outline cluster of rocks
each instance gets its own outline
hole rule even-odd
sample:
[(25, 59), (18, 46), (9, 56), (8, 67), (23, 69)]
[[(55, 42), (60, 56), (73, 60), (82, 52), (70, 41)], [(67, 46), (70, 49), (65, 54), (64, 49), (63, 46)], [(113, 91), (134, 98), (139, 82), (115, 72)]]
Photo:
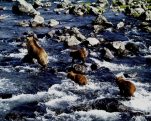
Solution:
[(67, 46), (71, 46), (78, 45), (82, 42), (86, 40), (86, 37), (80, 32), (78, 28), (74, 27), (65, 27), (65, 28), (57, 30), (53, 30), (49, 32), (48, 33), (47, 35), (49, 36), (47, 37), (56, 38), (57, 41), (60, 42), (64, 42)]
[(16, 14), (25, 14), (33, 16), (38, 15), (40, 15), (40, 12), (36, 11), (31, 4), (27, 2), (24, 0), (17, 0), (14, 4), (12, 8), (12, 12)]
[(142, 20), (151, 21), (151, 1), (147, 0), (138, 0), (140, 1), (132, 0), (113, 0), (113, 6), (118, 8), (118, 10), (123, 11), (124, 11), (125, 14), (130, 15), (134, 17), (142, 19)]
[(44, 28), (44, 26), (47, 27), (54, 27), (58, 25), (59, 25), (59, 21), (58, 21), (54, 19), (50, 19), (46, 24), (44, 18), (42, 16), (38, 15), (34, 16), (31, 20), (28, 21), (28, 20), (19, 21), (17, 24), (18, 26), (25, 27), (30, 27), (28, 26), (33, 27), (43, 26)]
[(46, 7), (51, 7), (51, 2), (44, 2), (43, 4), (41, 0), (35, 0), (33, 4), (33, 7), (36, 9), (41, 7), (48, 8)]
[(38, 0), (34, 1), (34, 4), (33, 5), (29, 3), (28, 3), (24, 0), (17, 0), (14, 4), (12, 8), (12, 12), (16, 14), (24, 14), (32, 16), (33, 18), (29, 21), (26, 20), (18, 22), (18, 25), (24, 27), (32, 26), (30, 27), (44, 26), (53, 27), (59, 24), (60, 23), (56, 20), (52, 19), (47, 23), (45, 23), (44, 18), (39, 14), (41, 13), (37, 11), (36, 8), (41, 7), (50, 7), (51, 5), (51, 3), (50, 2), (42, 3), (40, 3), (42, 2)]
[(102, 46), (99, 51), (100, 51), (100, 55), (101, 59), (103, 59), (107, 61), (110, 61), (115, 59), (115, 57), (121, 58), (122, 57), (127, 57), (129, 55), (138, 55), (140, 51), (139, 50), (139, 45), (134, 44), (136, 43), (128, 42), (122, 42), (118, 41), (110, 42), (105, 41), (101, 43), (101, 47)]
[(103, 15), (98, 15), (94, 21), (92, 22), (93, 28), (95, 33), (97, 33), (104, 30), (105, 29), (113, 26), (113, 24), (106, 19)]
[(61, 13), (61, 11), (64, 11), (64, 13), (75, 14), (73, 15), (82, 16), (88, 14), (94, 15), (98, 15), (103, 13), (105, 9), (105, 8), (108, 4), (108, 1), (106, 0), (97, 0), (97, 2), (95, 3), (89, 3), (91, 2), (85, 3), (81, 3), (77, 4), (77, 3), (75, 4), (68, 1), (64, 1), (60, 3), (57, 5), (57, 9), (53, 10), (56, 11), (57, 13)]
[(56, 112), (59, 114), (64, 112), (67, 113), (71, 113), (75, 111), (88, 111), (89, 109), (93, 109), (104, 110), (108, 112), (126, 112), (130, 114), (132, 116), (142, 115), (146, 114), (140, 111), (136, 110), (135, 110), (132, 108), (126, 106), (122, 104), (119, 100), (120, 100), (122, 99), (110, 98), (104, 98), (102, 99), (96, 99), (95, 101), (85, 102), (84, 104), (80, 104), (68, 107), (63, 110), (60, 110)]

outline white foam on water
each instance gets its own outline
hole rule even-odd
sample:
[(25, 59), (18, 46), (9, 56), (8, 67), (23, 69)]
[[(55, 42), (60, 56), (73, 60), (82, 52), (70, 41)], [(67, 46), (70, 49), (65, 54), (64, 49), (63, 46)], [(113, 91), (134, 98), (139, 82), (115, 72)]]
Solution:
[(77, 99), (77, 97), (75, 96), (70, 95), (68, 96), (64, 96), (60, 98), (56, 99), (51, 100), (53, 99), (51, 99), (49, 102), (45, 103), (46, 105), (46, 106), (54, 108), (63, 108), (70, 105), (76, 101)]
[(9, 54), (9, 57), (16, 58), (23, 58), (25, 56), (26, 52), (27, 51), (22, 51), (22, 49), (20, 50), (23, 52), (17, 53), (13, 53)]
[(9, 79), (3, 78), (2, 78), (0, 80), (0, 89), (4, 88), (6, 84), (7, 85), (9, 81)]
[(58, 61), (57, 56), (48, 56), (48, 60), (51, 62), (57, 62)]
[(108, 68), (112, 71), (117, 71), (121, 70), (121, 71), (123, 70), (126, 71), (124, 70), (137, 69), (141, 67), (137, 66), (129, 67), (128, 65), (124, 64), (117, 64), (109, 62), (103, 61), (102, 63), (100, 60), (93, 58), (89, 58), (92, 60), (96, 63), (101, 67), (103, 66)]
[(11, 72), (11, 69), (6, 67), (4, 68), (5, 67), (0, 67), (0, 70), (6, 72)]
[(25, 66), (16, 66), (15, 69), (19, 69), (19, 72), (26, 72), (26, 70), (31, 71), (35, 73), (40, 71), (39, 68), (35, 67), (31, 67), (29, 64), (29, 66), (23, 65)]
[(14, 108), (14, 107), (18, 107), (17, 106), (22, 104), (25, 103), (29, 103), (34, 101), (38, 101), (38, 102), (43, 100), (48, 97), (48, 93), (46, 92), (39, 92), (36, 94), (24, 94), (16, 95), (15, 97), (15, 94), (12, 98), (8, 99), (0, 99), (0, 105), (1, 109), (6, 110), (7, 111), (8, 109), (8, 111)]
[(62, 117), (68, 118), (72, 119), (71, 118), (75, 121), (75, 120), (82, 121), (92, 121), (96, 120), (103, 121), (115, 121), (119, 119), (120, 119), (120, 117), (119, 113), (111, 113), (101, 110), (92, 110), (88, 111), (77, 111), (72, 114), (66, 114), (64, 113), (58, 116), (61, 118)]

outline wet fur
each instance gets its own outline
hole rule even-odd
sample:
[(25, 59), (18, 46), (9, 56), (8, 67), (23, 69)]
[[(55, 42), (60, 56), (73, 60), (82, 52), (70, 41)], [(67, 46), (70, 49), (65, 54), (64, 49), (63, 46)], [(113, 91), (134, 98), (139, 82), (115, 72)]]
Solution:
[(82, 61), (83, 63), (84, 64), (86, 60), (87, 55), (88, 57), (88, 53), (86, 49), (87, 48), (81, 48), (81, 49), (71, 52), (70, 51), (70, 55), (72, 58), (72, 63), (73, 61), (73, 64), (76, 59)]
[(76, 83), (80, 85), (86, 85), (88, 81), (86, 77), (87, 76), (85, 76), (81, 74), (77, 74), (71, 71), (72, 72), (68, 72), (67, 77), (74, 81)]
[(116, 82), (120, 90), (121, 97), (122, 96), (127, 97), (134, 96), (134, 91), (135, 93), (136, 89), (135, 85), (131, 82), (123, 79), (123, 77), (117, 77), (116, 80)]
[(27, 45), (28, 55), (31, 55), (29, 56), (35, 59), (37, 59), (37, 61), (42, 67), (46, 68), (48, 63), (48, 56), (46, 52), (43, 48), (38, 45), (37, 40), (37, 39), (32, 36), (31, 37), (27, 37), (27, 42), (26, 43)]

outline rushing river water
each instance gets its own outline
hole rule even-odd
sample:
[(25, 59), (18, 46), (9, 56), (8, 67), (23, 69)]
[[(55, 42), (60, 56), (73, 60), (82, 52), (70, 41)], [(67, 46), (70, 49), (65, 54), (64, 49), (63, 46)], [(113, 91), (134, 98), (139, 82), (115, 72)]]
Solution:
[[(54, 13), (53, 10), (57, 5), (53, 3), (48, 12), (41, 8), (39, 10), (46, 22), (50, 19), (57, 19), (60, 23), (57, 27), (53, 28), (43, 27), (34, 28), (28, 27), (20, 27), (16, 26), (16, 23), (22, 20), (30, 20), (31, 17), (23, 15), (24, 16), (19, 16), (12, 13), (11, 6), (12, 8), (12, 2), (1, 1), (0, 6), (5, 6), (7, 10), (0, 11), (0, 15), (6, 16), (5, 20), (0, 20), (0, 94), (12, 94), (13, 96), (7, 99), (0, 99), (0, 121), (5, 121), (4, 117), (8, 113), (15, 110), (15, 111), (27, 113), (25, 117), (27, 121), (129, 121), (149, 121), (151, 116), (151, 68), (146, 63), (145, 58), (151, 56), (151, 50), (149, 49), (151, 38), (151, 34), (143, 31), (138, 28), (139, 21), (120, 13), (117, 17), (110, 9), (105, 12), (104, 16), (115, 25), (124, 19), (126, 22), (131, 24), (131, 26), (126, 26), (124, 30), (112, 32), (108, 30), (97, 35), (110, 41), (128, 41), (137, 43), (140, 47), (141, 54), (137, 56), (131, 56), (109, 62), (99, 60), (96, 50), (90, 50), (90, 53), (86, 63), (87, 67), (87, 76), (89, 80), (89, 84), (82, 87), (74, 83), (66, 77), (66, 68), (71, 64), (71, 59), (69, 56), (69, 49), (65, 48), (63, 44), (55, 41), (54, 39), (44, 38), (39, 39), (39, 43), (45, 48), (49, 56), (49, 67), (55, 67), (60, 69), (59, 73), (55, 74), (45, 71), (40, 71), (38, 64), (26, 64), (21, 62), (21, 60), (27, 52), (26, 48), (20, 46), (23, 42), (15, 40), (16, 38), (22, 36), (24, 32), (32, 31), (38, 35), (44, 34), (54, 29), (60, 29), (66, 26), (74, 26), (81, 28), (81, 32), (88, 37), (91, 30), (87, 30), (83, 25), (89, 25), (95, 17), (90, 15), (80, 17), (68, 14), (67, 15), (61, 14), (59, 15)], [(98, 99), (109, 98), (119, 98), (119, 90), (113, 80), (114, 75), (122, 75), (124, 74), (129, 75), (129, 79), (133, 81), (137, 88), (135, 95), (131, 100), (120, 100), (121, 103), (127, 106), (146, 113), (144, 116), (140, 115), (133, 116), (120, 112), (108, 112), (104, 110), (92, 109), (85, 111), (75, 111), (71, 113), (62, 113), (58, 115), (54, 112), (70, 106), (91, 101)], [(100, 72), (92, 73), (90, 71), (90, 66), (93, 62), (97, 63), (101, 67)]]

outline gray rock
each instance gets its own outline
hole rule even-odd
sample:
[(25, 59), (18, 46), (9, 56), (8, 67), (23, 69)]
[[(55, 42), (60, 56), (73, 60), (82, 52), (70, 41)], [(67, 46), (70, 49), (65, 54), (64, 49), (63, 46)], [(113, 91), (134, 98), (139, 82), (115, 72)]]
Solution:
[(90, 7), (90, 11), (92, 14), (97, 15), (101, 14), (100, 10), (98, 8), (91, 6)]
[(94, 25), (93, 28), (95, 33), (97, 33), (104, 30), (104, 27), (101, 25)]
[(80, 32), (78, 28), (74, 27), (72, 27), (71, 30), (71, 32), (73, 32), (78, 40), (82, 41), (86, 40), (86, 37)]
[(87, 40), (91, 46), (94, 46), (100, 44), (100, 41), (97, 39), (92, 37), (88, 37), (90, 38), (87, 38)]
[(57, 20), (53, 19), (52, 19), (48, 22), (48, 26), (53, 27), (58, 25), (59, 23)]
[(107, 5), (108, 5), (108, 0), (97, 0), (97, 3), (99, 3), (99, 5), (102, 9), (103, 8)]
[(146, 18), (147, 21), (151, 21), (151, 10), (149, 10), (145, 12)]
[(36, 15), (32, 20), (31, 18), (31, 22), (30, 22), (32, 27), (36, 27), (37, 26), (45, 24), (44, 23), (44, 18), (42, 16)]
[(47, 36), (52, 38), (53, 37), (55, 36), (55, 30), (51, 30), (51, 31), (47, 33)]
[(117, 29), (123, 28), (124, 26), (124, 22), (119, 22), (117, 25)]
[(67, 46), (72, 46), (79, 45), (81, 42), (74, 36), (67, 36), (65, 41), (66, 41)]
[(42, 7), (51, 7), (52, 3), (51, 5), (51, 2), (46, 2), (44, 3), (43, 3)]
[(101, 51), (101, 58), (107, 61), (110, 61), (114, 59), (114, 56), (111, 51), (107, 48), (103, 48)]
[(114, 41), (113, 43), (112, 41), (113, 48), (118, 49), (125, 50), (125, 43), (120, 41)]
[(102, 15), (98, 15), (100, 16), (97, 16), (95, 20), (93, 22), (94, 25), (101, 25), (106, 27), (110, 27), (113, 26), (111, 22), (107, 22), (109, 21)]
[(40, 15), (40, 13), (34, 9), (32, 5), (29, 3), (28, 3), (24, 0), (17, 0), (13, 6), (12, 9), (13, 13), (19, 14), (24, 13), (35, 16), (36, 15)]
[(33, 6), (35, 9), (43, 5), (41, 2), (41, 0), (35, 0)]

